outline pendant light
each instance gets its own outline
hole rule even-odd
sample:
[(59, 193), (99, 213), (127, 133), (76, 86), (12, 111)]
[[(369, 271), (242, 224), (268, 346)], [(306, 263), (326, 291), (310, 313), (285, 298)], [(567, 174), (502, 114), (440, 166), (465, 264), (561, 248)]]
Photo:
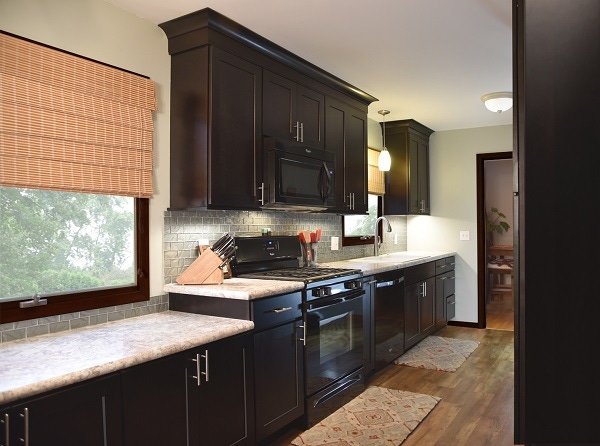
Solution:
[(391, 166), (391, 158), (385, 144), (385, 116), (391, 112), (388, 110), (380, 110), (377, 112), (383, 116), (383, 147), (380, 153), (378, 161), (378, 167), (380, 171), (389, 171)]

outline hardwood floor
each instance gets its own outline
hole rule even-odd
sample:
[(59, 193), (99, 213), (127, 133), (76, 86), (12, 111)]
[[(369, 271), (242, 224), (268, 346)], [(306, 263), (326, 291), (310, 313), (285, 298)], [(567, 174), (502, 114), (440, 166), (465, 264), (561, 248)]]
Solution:
[[(435, 334), (440, 336), (475, 340), (481, 342), (479, 346), (456, 372), (442, 372), (395, 365), (391, 365), (375, 374), (367, 384), (438, 396), (443, 398), (426, 418), (402, 444), (402, 446), (504, 446), (513, 445), (514, 415), (514, 333), (508, 330), (478, 329), (452, 326), (448, 326)], [(291, 429), (271, 444), (276, 445), (288, 445), (300, 431)]]
[(507, 330), (514, 331), (514, 299), (512, 293), (499, 293), (493, 295), (486, 307), (486, 328), (490, 329)]

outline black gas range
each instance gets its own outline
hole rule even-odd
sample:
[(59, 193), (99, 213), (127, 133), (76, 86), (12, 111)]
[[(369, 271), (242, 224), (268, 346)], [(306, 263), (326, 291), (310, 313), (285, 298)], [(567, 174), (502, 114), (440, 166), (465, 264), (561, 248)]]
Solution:
[(369, 312), (362, 280), (362, 270), (356, 269), (300, 266), (301, 246), (297, 236), (261, 237), (235, 237), (237, 247), (235, 260), (230, 264), (234, 277), (277, 280), (300, 281), (306, 284), (302, 293), (302, 320), (304, 350), (306, 427), (312, 426), (364, 391), (364, 378), (363, 369), (365, 349), (365, 337), (369, 332), (366, 316)]
[[(322, 267), (315, 266), (307, 267), (300, 266), (300, 259), (302, 255), (300, 242), (296, 236), (259, 236), (255, 237), (235, 237), (235, 244), (237, 248), (234, 261), (230, 265), (234, 277), (294, 281), (300, 281), (304, 283), (307, 290), (334, 285), (340, 283), (348, 289), (357, 287), (362, 276), (362, 271), (357, 269)], [(306, 299), (310, 300), (313, 292), (309, 292)], [(325, 289), (320, 293), (326, 293)]]

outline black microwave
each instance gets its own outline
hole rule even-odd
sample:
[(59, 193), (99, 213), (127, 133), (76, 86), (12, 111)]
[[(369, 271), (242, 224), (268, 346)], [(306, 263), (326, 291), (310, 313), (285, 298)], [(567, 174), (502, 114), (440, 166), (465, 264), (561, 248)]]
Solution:
[(261, 200), (261, 208), (268, 209), (313, 212), (321, 211), (334, 207), (335, 203), (334, 183), (335, 167), (335, 155), (330, 152), (292, 141), (287, 141), (276, 138), (268, 137), (264, 139), (265, 168), (264, 173), (265, 182), (263, 186)]

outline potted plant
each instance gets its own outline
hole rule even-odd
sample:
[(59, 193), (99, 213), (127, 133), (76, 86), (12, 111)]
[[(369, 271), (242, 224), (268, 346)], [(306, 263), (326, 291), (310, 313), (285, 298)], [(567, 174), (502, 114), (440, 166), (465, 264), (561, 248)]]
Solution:
[(493, 235), (494, 231), (500, 234), (507, 232), (510, 226), (506, 221), (500, 220), (503, 218), (507, 218), (505, 214), (500, 211), (495, 207), (492, 207), (491, 210), (492, 218), (487, 221), (486, 225), (486, 229), (488, 233), (488, 240), (491, 244), (493, 241)]

